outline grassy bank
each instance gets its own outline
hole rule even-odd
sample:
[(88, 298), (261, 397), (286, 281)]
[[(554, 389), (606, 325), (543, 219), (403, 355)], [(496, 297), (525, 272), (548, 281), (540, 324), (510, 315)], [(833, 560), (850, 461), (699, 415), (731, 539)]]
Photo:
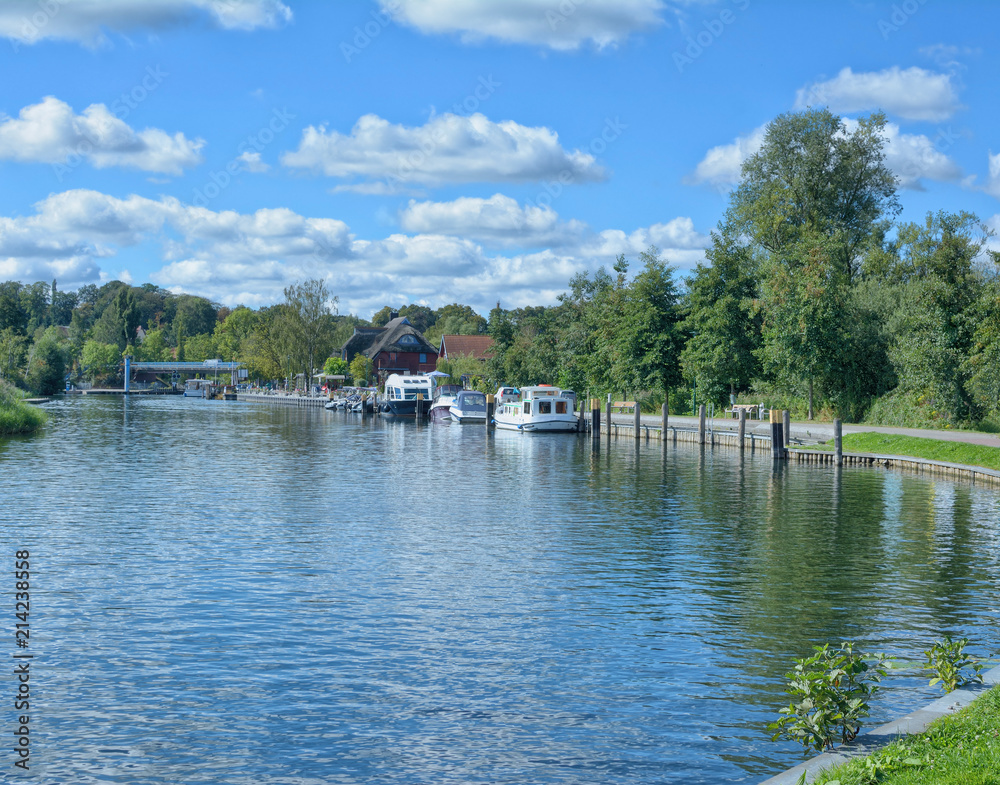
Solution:
[(46, 413), (30, 404), (25, 403), (20, 391), (8, 384), (0, 381), (0, 437), (16, 434), (30, 433), (40, 428), (47, 420)]
[(843, 446), (845, 451), (854, 452), (900, 455), (988, 468), (1000, 471), (1000, 448), (958, 442), (944, 441), (927, 438), (875, 433), (856, 433), (843, 435)]
[(982, 785), (1000, 783), (1000, 688), (994, 688), (954, 715), (937, 720), (923, 733), (903, 738), (871, 755), (822, 772), (814, 781), (817, 785), (838, 782), (842, 785), (966, 785)]

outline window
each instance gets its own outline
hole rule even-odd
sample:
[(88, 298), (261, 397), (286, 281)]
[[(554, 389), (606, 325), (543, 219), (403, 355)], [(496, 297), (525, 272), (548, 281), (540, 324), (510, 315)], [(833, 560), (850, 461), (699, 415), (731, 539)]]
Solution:
[(406, 334), (400, 338), (399, 343), (405, 345), (413, 345), (418, 343), (416, 337), (411, 334)]
[(566, 405), (566, 401), (556, 401), (556, 414), (567, 414)]
[(539, 405), (539, 414), (551, 414), (551, 402), (547, 401), (542, 401)]
[(420, 353), (419, 358), (419, 362), (423, 364), (428, 362), (427, 361), (427, 354), (425, 353)]
[(524, 405), (524, 414), (527, 414), (526, 415), (531, 413), (531, 403), (529, 402), (525, 402)]

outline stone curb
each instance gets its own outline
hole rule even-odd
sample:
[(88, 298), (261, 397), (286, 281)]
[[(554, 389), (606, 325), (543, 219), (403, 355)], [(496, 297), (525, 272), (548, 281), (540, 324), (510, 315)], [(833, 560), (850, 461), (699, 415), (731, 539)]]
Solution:
[(855, 741), (838, 747), (834, 752), (824, 753), (764, 781), (759, 785), (796, 785), (803, 772), (806, 772), (806, 783), (812, 782), (816, 775), (823, 770), (846, 762), (854, 758), (866, 756), (902, 736), (921, 733), (935, 720), (948, 715), (968, 705), (990, 688), (1000, 684), (1000, 665), (983, 673), (984, 682), (944, 695), (929, 705), (859, 735)]

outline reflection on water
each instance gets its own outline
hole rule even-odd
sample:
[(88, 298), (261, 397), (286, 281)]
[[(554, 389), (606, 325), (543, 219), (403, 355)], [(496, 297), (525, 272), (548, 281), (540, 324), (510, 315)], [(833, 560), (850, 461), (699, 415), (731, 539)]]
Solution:
[[(171, 398), (156, 400), (69, 400), (56, 404), (45, 435), (0, 444), (4, 548), (32, 551), (33, 767), (45, 781), (155, 783), (525, 783), (754, 782), (801, 759), (796, 748), (769, 743), (764, 726), (783, 704), (782, 674), (815, 643), (851, 639), (913, 659), (943, 632), (972, 637), (977, 652), (992, 652), (998, 639), (993, 599), (998, 589), (998, 494), (964, 485), (883, 472), (800, 465), (773, 467), (769, 456), (619, 440), (592, 454), (588, 438), (498, 432), (487, 439), (482, 427), (395, 422), (341, 413)], [(878, 701), (876, 722), (931, 699), (925, 679), (896, 678)]]

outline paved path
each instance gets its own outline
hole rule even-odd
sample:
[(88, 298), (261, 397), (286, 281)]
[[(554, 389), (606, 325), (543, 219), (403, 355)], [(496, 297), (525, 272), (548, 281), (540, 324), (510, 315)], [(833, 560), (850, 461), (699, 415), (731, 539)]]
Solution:
[[(876, 426), (860, 424), (843, 424), (843, 433), (875, 432), (879, 433), (910, 436), (991, 446), (1000, 448), (1000, 435), (970, 431), (900, 428)], [(791, 437), (807, 442), (826, 441), (833, 438), (833, 426), (832, 422), (808, 421), (791, 421)], [(746, 424), (747, 432), (759, 435), (770, 435), (770, 426), (768, 422), (748, 419)], [(697, 428), (698, 417), (670, 415), (669, 423), (678, 427)], [(738, 420), (717, 417), (711, 422), (715, 430), (737, 431)], [(660, 426), (660, 416), (642, 415), (641, 424), (656, 427)], [(629, 414), (615, 414), (611, 417), (615, 423), (628, 424), (633, 423), (633, 416)]]

